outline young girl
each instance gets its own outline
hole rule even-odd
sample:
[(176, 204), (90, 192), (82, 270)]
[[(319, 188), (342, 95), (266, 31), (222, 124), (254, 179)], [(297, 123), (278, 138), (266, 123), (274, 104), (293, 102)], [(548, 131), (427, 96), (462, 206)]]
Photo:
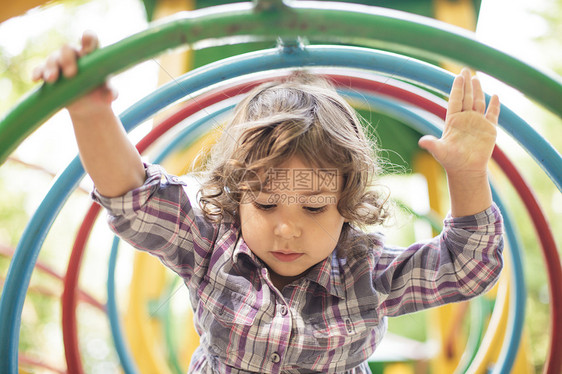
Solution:
[[(502, 269), (502, 218), (492, 201), (486, 168), (495, 142), (500, 100), (494, 95), (487, 109), (478, 79), (474, 79), (466, 69), (453, 81), (444, 133), (440, 140), (426, 135), (418, 143), (433, 154), (447, 172), (452, 211), (445, 220), (443, 232), (433, 240), (401, 249), (385, 247), (379, 234), (362, 232), (358, 228), (384, 221), (386, 199), (367, 189), (378, 173), (377, 160), (354, 111), (325, 81), (303, 73), (256, 88), (239, 104), (211, 158), (207, 178), (201, 186), (198, 202), (189, 201), (186, 184), (155, 165), (144, 165), (111, 109), (112, 90), (105, 85), (68, 106), (83, 163), (95, 184), (94, 198), (108, 210), (111, 229), (138, 249), (152, 253), (181, 277), (189, 290), (201, 343), (191, 362), (190, 373), (370, 373), (366, 360), (375, 350), (386, 330), (386, 316), (395, 316), (473, 297), (491, 288)], [(97, 37), (85, 33), (80, 50), (65, 46), (34, 72), (34, 79), (53, 83), (61, 73), (69, 78), (77, 72), (76, 59), (96, 48)]]

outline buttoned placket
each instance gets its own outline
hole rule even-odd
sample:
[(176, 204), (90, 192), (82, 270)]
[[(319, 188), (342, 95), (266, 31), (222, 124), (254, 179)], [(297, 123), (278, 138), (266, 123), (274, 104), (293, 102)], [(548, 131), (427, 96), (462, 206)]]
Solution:
[(283, 361), (287, 351), (290, 340), (293, 324), (290, 310), (282, 294), (272, 283), (268, 275), (268, 269), (262, 267), (261, 274), (263, 280), (275, 294), (275, 311), (270, 328), (268, 349), (269, 348), (268, 358), (269, 362), (267, 366), (268, 371), (275, 374), (280, 373), (283, 365)]

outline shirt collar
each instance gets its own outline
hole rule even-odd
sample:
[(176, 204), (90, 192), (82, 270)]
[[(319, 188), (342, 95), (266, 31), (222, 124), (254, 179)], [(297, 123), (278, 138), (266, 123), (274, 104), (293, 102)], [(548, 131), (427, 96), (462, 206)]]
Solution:
[(328, 293), (341, 299), (344, 299), (343, 282), (342, 275), (340, 271), (340, 259), (336, 256), (336, 249), (330, 256), (310, 269), (310, 270), (304, 277), (324, 288)]
[[(336, 256), (337, 248), (333, 253), (324, 260), (312, 267), (305, 276), (305, 278), (324, 288), (328, 293), (341, 299), (345, 298), (342, 283), (343, 279), (340, 270), (340, 259)], [(250, 249), (245, 242), (240, 234), (233, 250), (233, 262), (238, 263), (241, 257), (247, 256), (256, 267), (264, 267), (265, 265), (262, 260), (257, 257)]]
[(240, 256), (247, 256), (255, 266), (259, 267), (263, 267), (264, 263), (252, 252), (245, 242), (242, 237), (241, 232), (240, 232), (235, 245), (233, 252), (233, 262), (237, 264), (240, 260)]

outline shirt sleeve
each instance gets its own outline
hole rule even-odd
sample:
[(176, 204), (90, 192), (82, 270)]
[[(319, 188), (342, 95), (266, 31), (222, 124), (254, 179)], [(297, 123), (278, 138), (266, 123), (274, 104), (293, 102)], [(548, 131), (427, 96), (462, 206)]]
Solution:
[(107, 209), (109, 226), (118, 236), (140, 250), (146, 251), (158, 257), (162, 263), (177, 273), (185, 279), (189, 279), (193, 273), (194, 267), (202, 263), (211, 251), (217, 234), (217, 226), (206, 220), (199, 209), (195, 209), (188, 196), (186, 183), (182, 181), (177, 177), (169, 175), (159, 165), (146, 165), (146, 180), (142, 186), (129, 192), (122, 196), (110, 198), (102, 196), (96, 189), (92, 194), (93, 199)]
[(444, 221), (444, 228), (440, 235), (427, 242), (415, 244), (405, 249), (389, 248), (383, 249), (375, 265), (374, 286), (379, 292), (382, 315), (395, 316), (449, 303), (465, 300), (486, 292), (494, 285), (503, 266), (502, 252), (503, 248), (503, 222), (501, 214), (496, 205), (492, 205), (489, 209), (472, 216), (454, 218), (449, 215)]

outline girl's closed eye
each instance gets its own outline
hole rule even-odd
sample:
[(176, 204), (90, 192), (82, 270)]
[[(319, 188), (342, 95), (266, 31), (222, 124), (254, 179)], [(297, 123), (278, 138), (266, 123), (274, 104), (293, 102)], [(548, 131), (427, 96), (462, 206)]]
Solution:
[(316, 214), (321, 213), (327, 210), (327, 205), (324, 206), (318, 207), (304, 207), (302, 208), (308, 211), (308, 212)]
[(273, 209), (277, 206), (274, 204), (262, 204), (255, 201), (254, 200), (253, 205), (258, 209), (264, 211), (268, 211)]

